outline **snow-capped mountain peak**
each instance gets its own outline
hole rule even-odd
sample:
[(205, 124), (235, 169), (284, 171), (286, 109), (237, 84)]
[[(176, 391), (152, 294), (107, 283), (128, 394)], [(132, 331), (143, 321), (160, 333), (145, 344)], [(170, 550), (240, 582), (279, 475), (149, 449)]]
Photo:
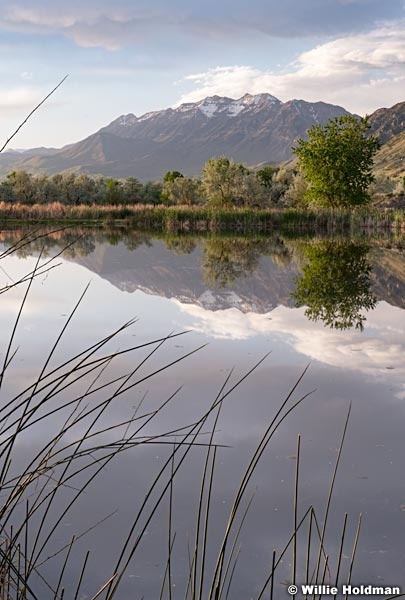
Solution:
[(196, 103), (187, 103), (183, 104), (176, 109), (176, 112), (182, 112), (199, 111), (209, 118), (220, 115), (231, 117), (235, 117), (244, 111), (250, 111), (259, 108), (269, 107), (282, 104), (279, 100), (270, 94), (266, 93), (252, 95), (248, 93), (238, 99), (216, 96), (208, 97)]
[(190, 115), (201, 114), (208, 118), (215, 116), (234, 117), (244, 112), (251, 112), (258, 110), (274, 107), (281, 106), (282, 102), (270, 94), (264, 93), (254, 95), (247, 93), (239, 99), (235, 99), (214, 95), (193, 103), (184, 103), (177, 107), (178, 108), (148, 112), (137, 118), (133, 113), (123, 115), (114, 121), (110, 126), (120, 131), (126, 130), (144, 121), (152, 121), (160, 116), (164, 116), (170, 113), (174, 115), (184, 114), (184, 116)]

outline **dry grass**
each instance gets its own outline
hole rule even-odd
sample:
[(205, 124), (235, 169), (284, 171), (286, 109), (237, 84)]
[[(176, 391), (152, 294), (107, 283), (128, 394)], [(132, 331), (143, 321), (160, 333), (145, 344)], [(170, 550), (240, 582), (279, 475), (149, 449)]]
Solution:
[(30, 205), (18, 204), (10, 204), (2, 202), (0, 206), (0, 219), (4, 222), (29, 222), (44, 223), (48, 222), (73, 223), (110, 223), (124, 221), (129, 226), (145, 231), (164, 231), (169, 233), (192, 232), (207, 232), (212, 233), (231, 232), (239, 234), (264, 233), (275, 230), (317, 231), (351, 233), (358, 231), (405, 231), (405, 211), (392, 209), (307, 209), (292, 208), (286, 209), (212, 209), (201, 207), (172, 207), (136, 205), (116, 206), (87, 205), (69, 206), (56, 202), (47, 205), (39, 204)]

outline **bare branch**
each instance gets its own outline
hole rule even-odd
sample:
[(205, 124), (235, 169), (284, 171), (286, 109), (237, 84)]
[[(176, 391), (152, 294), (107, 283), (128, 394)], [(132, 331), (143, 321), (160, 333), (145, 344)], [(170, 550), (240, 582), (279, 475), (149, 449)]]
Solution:
[(20, 130), (34, 113), (38, 109), (43, 105), (46, 101), (63, 83), (67, 78), (68, 74), (63, 77), (63, 78), (41, 102), (37, 105), (31, 111), (24, 120), (17, 128), (12, 135), (8, 138), (4, 144), (0, 149), (0, 154), (4, 150), (9, 143), (17, 134)]

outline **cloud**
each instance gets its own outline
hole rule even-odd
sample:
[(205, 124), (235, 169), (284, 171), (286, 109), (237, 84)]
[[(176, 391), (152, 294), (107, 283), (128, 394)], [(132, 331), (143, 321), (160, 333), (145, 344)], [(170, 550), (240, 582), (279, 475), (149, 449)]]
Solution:
[(219, 66), (202, 73), (188, 75), (184, 81), (194, 83), (194, 89), (182, 95), (179, 103), (197, 101), (204, 97), (217, 94), (237, 98), (248, 92), (252, 93), (269, 92), (284, 101), (294, 98), (300, 98), (310, 101), (322, 100), (344, 106), (354, 112), (362, 114), (370, 112), (383, 105), (392, 104), (403, 98), (403, 92), (405, 80), (405, 20), (387, 24), (369, 32), (338, 39), (322, 44), (301, 54), (294, 63), (289, 65), (288, 70), (276, 72), (260, 70), (251, 66)]
[(98, 45), (110, 49), (120, 48), (124, 45), (137, 45), (140, 33), (148, 31), (152, 36), (157, 35), (156, 27), (160, 28), (159, 35), (172, 42), (174, 35), (186, 36), (195, 35), (194, 43), (206, 43), (211, 38), (225, 36), (228, 40), (230, 32), (237, 37), (244, 34), (254, 35), (260, 32), (269, 36), (290, 38), (314, 36), (332, 36), (355, 31), (363, 31), (382, 19), (395, 19), (403, 16), (403, 5), (401, 0), (392, 0), (388, 3), (383, 3), (379, 0), (308, 0), (301, 2), (294, 0), (285, 0), (281, 3), (277, 0), (253, 0), (248, 3), (236, 0), (224, 0), (220, 3), (211, 0), (201, 3), (176, 0), (168, 4), (162, 0), (156, 0), (152, 5), (143, 0), (134, 3), (127, 0), (117, 0), (113, 3), (106, 0), (94, 1), (48, 2), (43, 0), (34, 4), (22, 1), (15, 3), (6, 3), (2, 10), (0, 23), (4, 28), (16, 31), (35, 31), (47, 33), (59, 33), (73, 39), (78, 45), (87, 46)]
[(17, 111), (32, 109), (44, 97), (38, 89), (26, 86), (22, 86), (9, 89), (4, 91), (0, 91), (0, 110), (3, 112), (19, 112)]
[(366, 30), (382, 20), (402, 18), (403, 14), (403, 3), (399, 0), (394, 0), (387, 3), (382, 3), (378, 0), (307, 0), (301, 3), (294, 0), (285, 0), (281, 3), (275, 1), (271, 2), (253, 2), (246, 4), (236, 12), (236, 19), (246, 27), (250, 27), (276, 37), (284, 37), (335, 36), (340, 34)]
[(33, 73), (29, 71), (25, 71), (21, 73), (20, 72), (20, 77), (25, 80), (32, 80), (33, 78)]
[(32, 26), (36, 26), (54, 28), (54, 29), (66, 27), (73, 24), (75, 21), (74, 15), (54, 13), (46, 8), (14, 5), (9, 7), (4, 12), (2, 18), (10, 24)]
[(23, 33), (62, 35), (71, 39), (80, 47), (100, 46), (110, 50), (116, 50), (129, 42), (136, 43), (140, 40), (139, 34), (149, 30), (149, 25), (155, 27), (160, 18), (162, 25), (165, 20), (155, 11), (146, 11), (141, 8), (128, 8), (125, 3), (117, 4), (112, 7), (106, 3), (79, 2), (74, 1), (67, 5), (59, 6), (55, 3), (51, 5), (44, 3), (35, 6), (19, 4), (6, 7), (3, 11), (0, 21), (0, 27), (6, 30)]

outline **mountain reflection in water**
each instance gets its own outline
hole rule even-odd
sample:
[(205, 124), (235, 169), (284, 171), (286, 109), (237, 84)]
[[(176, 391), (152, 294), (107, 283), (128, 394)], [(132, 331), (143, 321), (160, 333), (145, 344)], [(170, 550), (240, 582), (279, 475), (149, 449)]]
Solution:
[[(351, 401), (352, 411), (336, 481), (325, 545), (330, 555), (331, 571), (335, 570), (345, 512), (349, 515), (342, 562), (342, 576), (347, 576), (359, 512), (364, 515), (352, 577), (353, 584), (405, 585), (403, 566), (405, 551), (401, 525), (405, 498), (405, 481), (403, 477), (405, 398), (405, 261), (400, 245), (393, 240), (291, 239), (275, 236), (251, 238), (225, 237), (163, 237), (159, 239), (134, 231), (82, 231), (57, 232), (23, 248), (3, 266), (3, 280), (28, 270), (42, 247), (51, 256), (70, 242), (63, 265), (35, 283), (22, 321), (20, 339), (22, 349), (13, 365), (15, 376), (7, 385), (12, 390), (31, 376), (49, 339), (55, 339), (63, 321), (91, 277), (91, 286), (70, 328), (66, 352), (90, 343), (136, 315), (140, 320), (122, 344), (140, 344), (173, 331), (189, 330), (193, 332), (171, 342), (154, 362), (169, 361), (207, 341), (210, 346), (125, 397), (107, 420), (128, 418), (142, 399), (148, 409), (183, 384), (183, 390), (168, 409), (161, 412), (157, 425), (164, 431), (192, 422), (212, 401), (232, 366), (240, 377), (269, 350), (273, 354), (225, 401), (214, 439), (227, 447), (218, 449), (218, 461), (214, 476), (207, 573), (212, 574), (219, 539), (242, 472), (267, 426), (307, 363), (312, 361), (294, 400), (315, 389), (278, 429), (248, 491), (255, 496), (240, 539), (240, 554), (230, 595), (233, 600), (256, 598), (271, 566), (273, 547), (279, 553), (292, 533), (297, 434), (301, 435), (300, 481), (298, 503), (299, 519), (312, 504), (322, 518), (345, 417)], [(83, 498), (84, 507), (65, 520), (59, 537), (68, 543), (73, 531), (82, 532), (117, 508), (118, 514), (84, 536), (77, 548), (91, 548), (95, 558), (89, 567), (94, 582), (112, 569), (110, 553), (116, 552), (151, 477), (155, 475), (170, 451), (158, 446), (123, 455), (115, 468), (108, 466)], [(173, 582), (183, 598), (187, 584), (187, 545), (195, 526), (195, 513), (205, 456), (196, 447), (176, 482), (173, 498)], [(167, 503), (147, 529), (140, 554), (136, 555), (123, 582), (119, 600), (135, 597), (158, 598), (167, 564)], [(286, 596), (283, 580), (291, 581), (292, 554), (288, 551), (275, 582), (275, 599)], [(0, 317), (3, 331), (9, 331), (15, 296), (7, 294)], [(305, 551), (300, 540), (297, 571), (302, 579), (305, 568)], [(22, 233), (2, 232), (3, 243), (8, 246)], [(128, 355), (122, 372), (130, 372), (134, 365)], [(76, 551), (75, 577), (80, 573), (80, 552)], [(39, 440), (46, 428), (37, 430)]]

